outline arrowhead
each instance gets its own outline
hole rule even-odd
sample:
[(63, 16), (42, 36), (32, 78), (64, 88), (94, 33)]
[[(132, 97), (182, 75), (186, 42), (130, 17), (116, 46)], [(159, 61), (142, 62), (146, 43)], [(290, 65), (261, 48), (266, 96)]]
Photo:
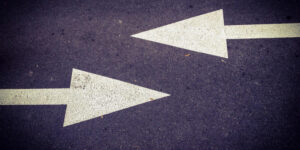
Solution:
[(169, 94), (164, 93), (138, 86), (128, 83), (102, 76), (75, 69), (73, 69), (71, 82), (71, 86), (72, 94), (67, 103), (67, 106), (64, 123), (64, 126), (67, 126), (98, 117), (117, 111), (141, 104), (152, 100), (161, 98), (169, 96)]
[(187, 19), (157, 28), (132, 35), (134, 37), (155, 42), (168, 45), (185, 49), (197, 52), (228, 58), (227, 49), (226, 38), (224, 28), (223, 9), (205, 14)]

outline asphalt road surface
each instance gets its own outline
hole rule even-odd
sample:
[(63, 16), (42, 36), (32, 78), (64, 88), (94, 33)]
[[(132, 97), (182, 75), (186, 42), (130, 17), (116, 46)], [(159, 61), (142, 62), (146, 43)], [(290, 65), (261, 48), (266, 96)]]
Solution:
[(0, 141), (2, 150), (22, 149), (95, 150), (115, 149), (146, 150), (163, 149), (161, 150), (218, 149), (242, 150), (249, 149), (261, 150), (272, 149), (299, 149), (300, 133), (299, 129), (300, 111), (299, 105), (300, 93), (300, 38), (227, 40), (228, 59), (190, 51), (183, 49), (130, 37), (130, 35), (217, 10), (223, 9), (225, 25), (284, 23), (300, 23), (300, 1), (295, 0), (142, 0), (31, 0), (24, 1), (6, 0), (0, 2), (0, 89), (11, 89), (69, 88), (73, 68), (105, 76), (170, 94), (171, 96), (116, 112), (100, 117), (66, 127), (62, 127), (66, 105), (16, 106), (0, 106)]

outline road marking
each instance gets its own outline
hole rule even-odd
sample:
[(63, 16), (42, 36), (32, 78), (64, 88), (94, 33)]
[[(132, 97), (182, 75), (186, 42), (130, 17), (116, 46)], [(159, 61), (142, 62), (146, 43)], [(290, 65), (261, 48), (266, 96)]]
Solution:
[(0, 90), (0, 105), (67, 105), (63, 127), (67, 126), (98, 117), (117, 111), (141, 104), (157, 99), (169, 96), (169, 94), (164, 93), (153, 90), (110, 78), (75, 69), (73, 68), (70, 88), (44, 89), (6, 89)]
[(273, 24), (251, 25), (231, 25), (225, 26), (224, 24), (223, 9), (187, 19), (160, 27), (132, 35), (130, 36), (137, 38), (168, 45), (189, 50), (221, 57), (228, 58), (227, 46), (226, 39), (242, 39), (265, 38), (287, 38), (300, 37), (300, 23), (280, 24)]
[(267, 38), (291, 38), (300, 37), (300, 23), (292, 23), (290, 24), (273, 24), (253, 25), (231, 25), (225, 26), (225, 31), (227, 40), (228, 39), (248, 39)]

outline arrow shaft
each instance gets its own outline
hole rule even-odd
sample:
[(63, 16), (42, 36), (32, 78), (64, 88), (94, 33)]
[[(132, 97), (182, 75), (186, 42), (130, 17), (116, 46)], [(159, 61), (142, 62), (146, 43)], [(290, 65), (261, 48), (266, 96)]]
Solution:
[(225, 31), (227, 40), (228, 39), (247, 39), (266, 38), (289, 38), (300, 37), (300, 23), (291, 23), (289, 24), (272, 24), (252, 25), (231, 25), (225, 26)]
[(63, 98), (67, 95), (71, 94), (71, 93), (70, 89), (3, 89), (5, 90), (0, 90), (0, 105), (59, 105), (66, 104), (66, 102)]

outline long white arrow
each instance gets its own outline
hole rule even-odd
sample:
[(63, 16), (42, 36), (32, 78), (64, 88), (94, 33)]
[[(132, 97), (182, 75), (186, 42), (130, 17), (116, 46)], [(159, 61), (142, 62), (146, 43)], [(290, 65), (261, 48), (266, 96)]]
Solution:
[(223, 10), (221, 9), (216, 11), (177, 22), (133, 35), (131, 36), (138, 38), (155, 42), (189, 50), (227, 58), (228, 58), (227, 46), (226, 39), (244, 39), (267, 38), (287, 38), (300, 37), (300, 23), (280, 24), (273, 24), (251, 25), (230, 25), (226, 26), (224, 25)]
[(0, 90), (0, 105), (67, 105), (65, 117), (63, 126), (67, 126), (94, 118), (137, 105), (157, 99), (169, 96), (169, 94), (163, 93), (117, 80), (94, 74), (75, 69), (73, 68), (70, 88), (52, 89), (6, 89)]

